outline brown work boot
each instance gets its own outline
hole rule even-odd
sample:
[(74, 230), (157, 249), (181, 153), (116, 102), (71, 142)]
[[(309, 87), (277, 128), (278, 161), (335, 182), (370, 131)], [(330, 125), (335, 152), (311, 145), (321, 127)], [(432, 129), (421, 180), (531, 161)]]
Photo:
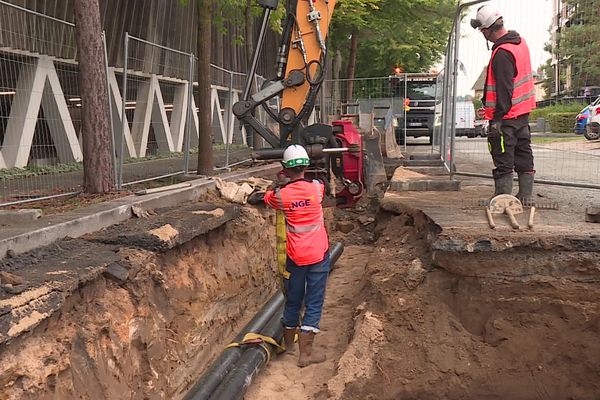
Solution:
[(299, 341), (298, 339), (300, 354), (299, 359), (297, 365), (302, 368), (307, 366), (311, 364), (321, 363), (325, 361), (326, 357), (324, 353), (313, 354), (312, 349), (315, 333), (311, 332), (300, 332), (299, 335)]
[(284, 326), (283, 333), (283, 335), (285, 351), (287, 354), (292, 354), (292, 355), (296, 353), (295, 338), (296, 332), (297, 334), (297, 329), (296, 327), (292, 328), (289, 328)]

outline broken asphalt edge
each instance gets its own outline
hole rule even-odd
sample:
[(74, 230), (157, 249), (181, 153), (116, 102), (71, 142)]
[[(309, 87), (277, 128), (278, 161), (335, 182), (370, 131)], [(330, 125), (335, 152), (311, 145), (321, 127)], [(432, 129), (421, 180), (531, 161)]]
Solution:
[[(86, 208), (65, 213), (66, 220), (45, 227), (34, 229), (5, 238), (0, 239), (0, 261), (10, 252), (16, 255), (50, 244), (58, 240), (68, 237), (77, 237), (100, 230), (109, 226), (128, 220), (133, 216), (132, 207), (136, 206), (146, 210), (159, 208), (172, 207), (182, 203), (199, 199), (202, 194), (215, 187), (215, 179), (204, 177), (187, 182), (192, 185), (185, 188), (142, 196), (133, 195), (103, 203), (104, 209), (96, 212), (86, 213)], [(233, 181), (250, 177), (259, 174), (273, 174), (281, 168), (280, 164), (275, 163), (214, 176), (226, 181)], [(69, 214), (73, 214), (71, 219)]]

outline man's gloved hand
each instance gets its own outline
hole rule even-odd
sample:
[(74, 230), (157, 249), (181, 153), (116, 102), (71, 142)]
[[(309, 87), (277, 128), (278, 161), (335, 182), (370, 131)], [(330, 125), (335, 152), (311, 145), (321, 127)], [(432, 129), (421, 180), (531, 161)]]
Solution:
[(252, 205), (256, 205), (264, 203), (264, 198), (265, 192), (254, 192), (248, 197), (247, 202)]
[(493, 138), (495, 138), (500, 137), (501, 133), (501, 126), (503, 124), (499, 121), (490, 121), (489, 127), (488, 130), (488, 137)]
[(279, 188), (284, 186), (288, 183), (289, 183), (290, 179), (283, 169), (282, 170), (278, 172), (273, 183), (269, 186), (269, 190), (272, 190), (279, 187)]

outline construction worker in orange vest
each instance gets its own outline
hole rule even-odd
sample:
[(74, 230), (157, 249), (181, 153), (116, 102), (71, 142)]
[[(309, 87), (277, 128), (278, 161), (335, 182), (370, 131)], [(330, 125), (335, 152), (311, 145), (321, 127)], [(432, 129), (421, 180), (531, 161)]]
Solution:
[[(322, 204), (325, 192), (325, 186), (321, 181), (304, 179), (304, 171), (310, 162), (307, 152), (301, 145), (293, 144), (286, 148), (283, 155), (283, 170), (278, 176), (279, 184), (265, 193), (263, 202), (272, 208), (283, 211), (285, 215), (287, 233), (286, 254), (287, 252), (286, 268), (290, 275), (286, 283), (286, 299), (282, 321), (284, 328), (284, 341), (286, 352), (294, 353), (294, 339), (299, 327), (298, 340), (300, 352), (298, 362), (300, 368), (311, 364), (326, 361), (325, 353), (313, 353), (312, 348), (314, 337), (318, 333), (324, 299), (327, 280), (330, 268), (328, 235), (324, 223)], [(300, 322), (301, 306), (304, 305), (304, 314)], [(284, 175), (285, 181), (281, 182)]]
[(516, 196), (524, 203), (532, 203), (533, 186), (535, 173), (529, 124), (529, 114), (536, 106), (534, 84), (529, 50), (525, 41), (517, 32), (505, 30), (502, 14), (487, 4), (478, 9), (476, 18), (471, 20), (471, 26), (481, 31), (487, 41), (493, 42), (491, 59), (488, 66), (483, 98), (485, 119), (489, 120), (488, 145), (494, 164), (493, 175), (495, 182), (495, 194), (512, 194), (513, 180), (513, 170), (518, 173), (519, 190)]

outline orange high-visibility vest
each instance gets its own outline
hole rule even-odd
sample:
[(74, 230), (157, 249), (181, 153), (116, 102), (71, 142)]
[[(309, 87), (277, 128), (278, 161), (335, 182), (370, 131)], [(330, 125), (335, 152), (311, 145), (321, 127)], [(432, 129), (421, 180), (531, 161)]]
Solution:
[(493, 120), (496, 104), (496, 80), (492, 68), (492, 61), (500, 48), (510, 52), (514, 56), (517, 74), (513, 79), (514, 88), (512, 98), (512, 106), (503, 119), (513, 119), (525, 114), (529, 113), (536, 108), (535, 90), (529, 50), (525, 41), (522, 37), (520, 44), (506, 43), (499, 45), (493, 52), (487, 69), (486, 94), (484, 101), (485, 115), (485, 120)]
[(287, 255), (299, 266), (311, 265), (323, 261), (329, 246), (328, 236), (325, 228), (322, 205), (325, 189), (323, 184), (317, 180), (299, 180), (290, 183), (279, 189), (270, 190), (265, 193), (264, 202), (271, 207), (283, 211), (285, 215), (287, 232), (287, 242), (286, 247)]

